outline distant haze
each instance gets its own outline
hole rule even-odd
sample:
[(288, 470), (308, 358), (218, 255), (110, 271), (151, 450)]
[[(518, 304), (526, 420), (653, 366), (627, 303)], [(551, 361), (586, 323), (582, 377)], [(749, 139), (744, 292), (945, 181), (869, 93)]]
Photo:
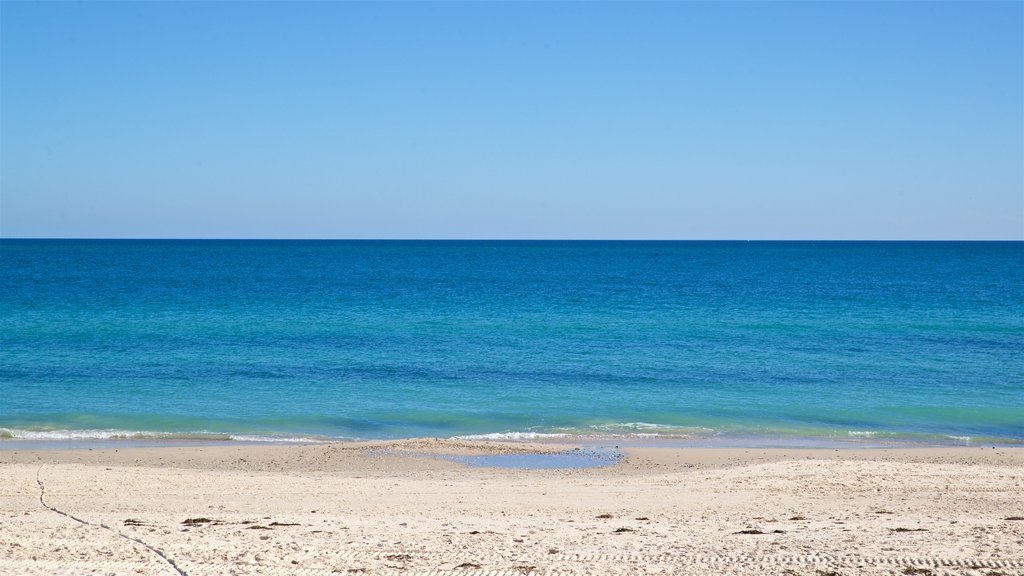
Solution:
[(1024, 2), (347, 3), (343, 2), (1, 2), (0, 28), (0, 237), (847, 239), (1024, 239)]

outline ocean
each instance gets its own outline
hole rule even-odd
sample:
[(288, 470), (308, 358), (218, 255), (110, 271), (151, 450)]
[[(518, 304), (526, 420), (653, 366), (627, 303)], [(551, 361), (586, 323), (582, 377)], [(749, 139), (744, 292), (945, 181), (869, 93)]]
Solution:
[(0, 449), (31, 441), (324, 441), (421, 437), (552, 438), (746, 445), (1024, 444), (1024, 242), (285, 241), (6, 240), (0, 240)]

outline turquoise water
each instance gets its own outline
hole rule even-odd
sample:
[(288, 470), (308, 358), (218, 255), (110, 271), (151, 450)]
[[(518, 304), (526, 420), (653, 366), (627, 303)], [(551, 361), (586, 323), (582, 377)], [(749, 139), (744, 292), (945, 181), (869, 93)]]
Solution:
[(7, 441), (130, 438), (270, 440), (476, 436), (519, 438), (570, 435), (763, 442), (863, 441), (1024, 443), (1024, 243), (746, 242), (51, 241), (0, 239), (0, 436)]

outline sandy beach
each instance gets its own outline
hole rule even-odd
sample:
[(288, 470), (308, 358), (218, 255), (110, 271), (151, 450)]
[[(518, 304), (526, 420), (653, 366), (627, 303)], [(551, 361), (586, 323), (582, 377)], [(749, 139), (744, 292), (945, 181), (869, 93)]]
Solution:
[(535, 470), (475, 467), (432, 455), (504, 454), (562, 450), (559, 446), (435, 440), (296, 446), (221, 446), (21, 451), (0, 451), (0, 574), (764, 574), (781, 575), (926, 574), (1005, 575), (1024, 573), (1024, 450), (1003, 448), (831, 449), (765, 449), (628, 448), (617, 464), (600, 468)]

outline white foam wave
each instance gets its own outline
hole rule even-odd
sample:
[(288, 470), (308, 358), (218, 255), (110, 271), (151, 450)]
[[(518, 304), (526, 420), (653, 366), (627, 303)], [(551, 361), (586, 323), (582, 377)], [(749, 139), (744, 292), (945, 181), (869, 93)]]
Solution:
[(595, 436), (610, 438), (688, 438), (712, 435), (717, 432), (713, 429), (701, 427), (685, 427), (642, 422), (628, 422), (624, 423), (594, 424), (584, 429), (570, 428), (557, 428), (558, 432), (536, 432), (532, 431), (506, 432), (455, 436), (454, 439), (469, 440), (538, 440), (562, 438)]
[(230, 439), (236, 441), (268, 443), (326, 443), (334, 441), (351, 440), (353, 438), (331, 438), (331, 439), (307, 437), (291, 437), (271, 436), (249, 435), (231, 435)]
[(877, 435), (877, 431), (849, 431), (847, 434), (852, 437), (869, 437), (867, 438), (873, 437)]
[(563, 438), (571, 435), (564, 433), (549, 433), (527, 432), (506, 432), (502, 433), (495, 433), (455, 436), (454, 439), (465, 440), (534, 440), (552, 438)]
[(660, 424), (644, 422), (627, 422), (593, 425), (589, 429), (595, 431), (615, 437), (650, 438), (690, 438), (716, 435), (717, 431), (713, 429), (699, 426), (683, 426)]
[(221, 441), (231, 441), (287, 443), (321, 443), (329, 440), (321, 438), (286, 436), (240, 435), (207, 431), (185, 432), (168, 432), (138, 431), (114, 429), (59, 429), (31, 430), (0, 428), (0, 439), (44, 441), (94, 441), (117, 440), (138, 440)]
[(624, 423), (614, 423), (595, 425), (593, 425), (589, 428), (597, 430), (647, 430), (670, 429), (678, 429), (678, 427), (667, 425), (643, 422), (628, 422)]
[[(64, 429), (26, 430), (0, 428), (0, 437), (10, 439), (33, 440), (102, 440), (154, 438), (168, 435), (155, 432), (108, 429), (96, 429), (86, 430)], [(226, 439), (227, 435), (219, 435)], [(204, 434), (205, 437), (211, 434)]]

